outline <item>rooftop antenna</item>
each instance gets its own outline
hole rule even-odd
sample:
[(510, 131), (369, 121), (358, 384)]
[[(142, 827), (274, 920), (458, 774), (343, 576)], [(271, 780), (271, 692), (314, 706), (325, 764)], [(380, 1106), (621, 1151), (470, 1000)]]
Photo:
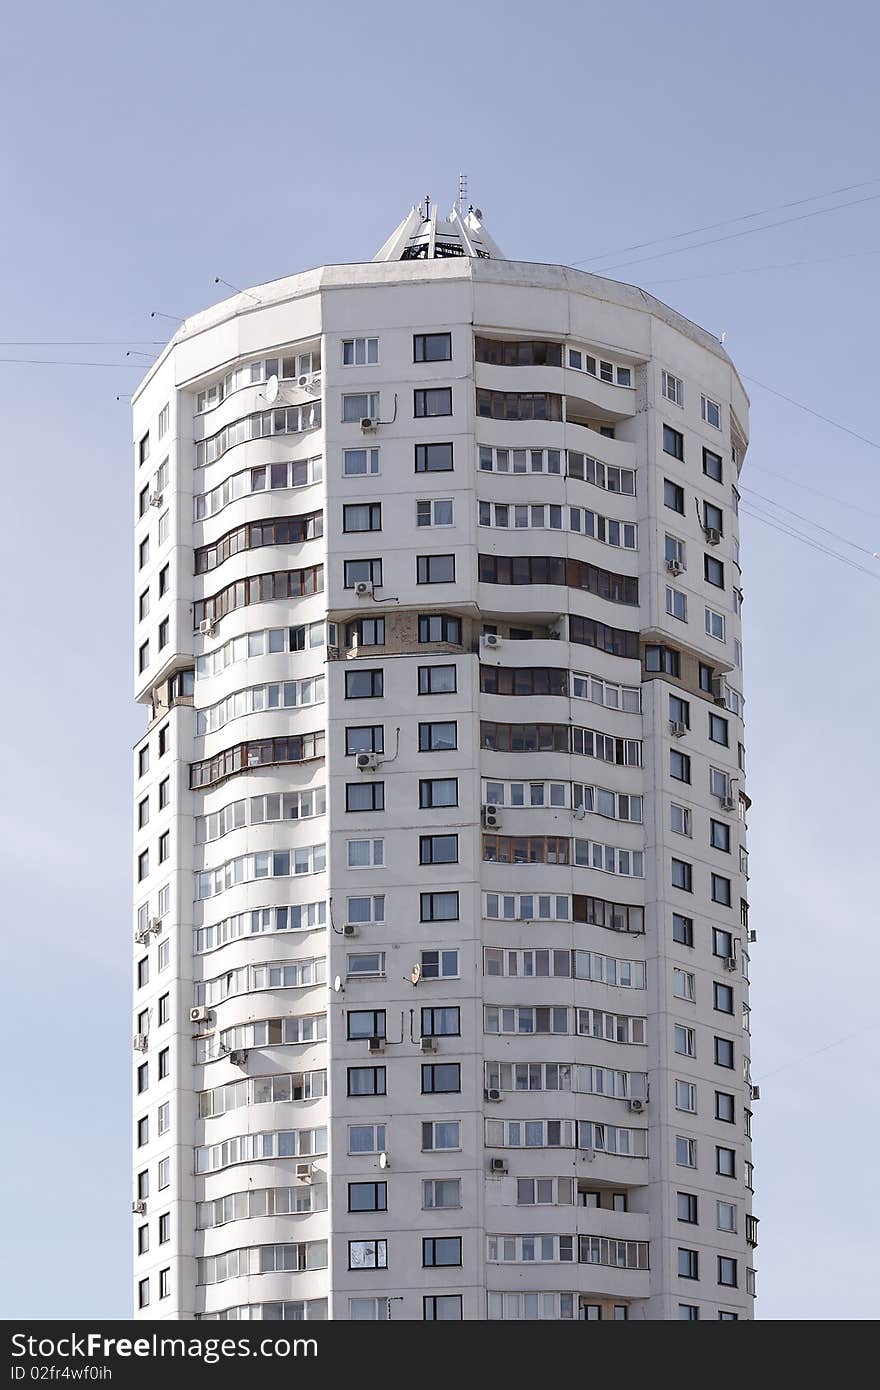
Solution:
[(468, 181), (466, 173), (460, 171), (458, 183), (458, 211), (460, 215), (464, 215), (465, 206), (468, 194)]
[(150, 313), (150, 318), (152, 319), (156, 317), (164, 318), (179, 324), (185, 324), (186, 320), (179, 316), (169, 315), (160, 311), (152, 310)]
[(425, 204), (425, 208), (424, 221), (428, 221), (430, 218), (430, 195), (426, 193), (424, 200)]
[(260, 299), (249, 291), (245, 291), (233, 285), (229, 282), (219, 276), (214, 276), (214, 284), (221, 284), (231, 289), (235, 292), (243, 295), (253, 300), (259, 304), (263, 303)]

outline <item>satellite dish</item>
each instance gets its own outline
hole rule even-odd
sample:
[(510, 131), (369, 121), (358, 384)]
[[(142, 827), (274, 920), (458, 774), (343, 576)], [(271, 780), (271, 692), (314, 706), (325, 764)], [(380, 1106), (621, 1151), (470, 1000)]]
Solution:
[(483, 217), (483, 213), (481, 208), (475, 208), (474, 213), (475, 217), (481, 222)]
[(278, 376), (274, 374), (267, 379), (263, 394), (268, 404), (273, 405), (279, 396), (279, 385)]
[(387, 1152), (384, 1151), (379, 1154), (379, 1165), (382, 1170), (389, 1168), (389, 1158)]
[(420, 964), (416, 963), (414, 966), (410, 975), (410, 980), (414, 986), (418, 984), (421, 978), (422, 970)]
[(333, 988), (335, 992), (339, 993), (343, 992), (343, 982), (341, 976), (337, 974), (334, 980)]

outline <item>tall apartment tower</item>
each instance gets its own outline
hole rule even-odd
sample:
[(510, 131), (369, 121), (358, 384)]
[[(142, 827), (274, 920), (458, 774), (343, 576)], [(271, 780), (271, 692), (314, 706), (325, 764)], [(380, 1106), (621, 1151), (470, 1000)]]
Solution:
[(737, 479), (746, 447), (747, 395), (719, 341), (640, 289), (563, 267), (506, 260), (473, 209), (439, 217), (429, 203), (406, 218), (370, 263), (321, 267), (241, 293), (183, 322), (135, 395), (135, 698), (146, 707), (146, 731), (134, 750), (134, 1305), (143, 1318), (314, 1319), (750, 1319), (757, 1220), (751, 1214), (747, 876)]

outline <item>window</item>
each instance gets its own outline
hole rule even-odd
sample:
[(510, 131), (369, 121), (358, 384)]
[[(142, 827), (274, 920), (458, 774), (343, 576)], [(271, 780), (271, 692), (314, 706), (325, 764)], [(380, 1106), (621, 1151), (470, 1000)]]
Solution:
[(667, 371), (663, 370), (661, 380), (661, 388), (663, 396), (680, 407), (683, 407), (683, 384), (681, 380)]
[(663, 428), (663, 451), (680, 461), (684, 461), (684, 437), (682, 433), (664, 423)]
[(136, 1089), (138, 1094), (142, 1093), (149, 1087), (149, 1064), (145, 1061), (137, 1068), (136, 1079)]
[(677, 1054), (692, 1057), (696, 1056), (695, 1030), (684, 1025), (674, 1024), (674, 1050)]
[(461, 1179), (423, 1179), (423, 1210), (441, 1209), (461, 1208)]
[(687, 892), (693, 892), (692, 879), (692, 867), (690, 863), (673, 858), (671, 880), (673, 886)]
[(413, 362), (430, 362), (451, 360), (452, 356), (451, 333), (430, 333), (428, 334), (414, 334), (413, 339)]
[(424, 615), (419, 615), (418, 624), (418, 637), (419, 643), (429, 643), (440, 642), (461, 645), (462, 635), (461, 618), (443, 614)]
[(731, 1093), (715, 1091), (715, 1119), (727, 1123), (735, 1123), (735, 1096)]
[(414, 414), (415, 418), (446, 416), (452, 415), (452, 388), (425, 388), (414, 390), (413, 396), (414, 402)]
[(697, 1168), (696, 1141), (684, 1136), (676, 1136), (675, 1144), (676, 1160), (676, 1165), (691, 1168)]
[(349, 1241), (349, 1270), (387, 1268), (387, 1241), (383, 1239), (367, 1239)]
[(704, 447), (702, 451), (702, 460), (703, 474), (720, 483), (723, 481), (723, 462), (721, 456), (714, 452)]
[(711, 895), (712, 901), (728, 907), (732, 907), (731, 882), (727, 877), (713, 873), (711, 876)]
[(680, 914), (673, 913), (673, 940), (688, 947), (693, 947), (694, 942), (693, 927), (693, 920)]
[(171, 1273), (170, 1266), (159, 1270), (159, 1299), (170, 1297), (170, 1287)]
[(671, 722), (683, 724), (686, 728), (690, 728), (690, 703), (686, 700), (670, 694), (669, 699), (669, 717)]
[(349, 1154), (361, 1154), (380, 1153), (386, 1149), (386, 1124), (372, 1124), (370, 1125), (350, 1125), (348, 1132), (349, 1137), (348, 1150)]
[(149, 538), (147, 535), (140, 543), (138, 549), (138, 565), (139, 569), (143, 569), (148, 562), (149, 558)]
[(420, 722), (419, 727), (419, 751), (449, 751), (457, 748), (457, 721), (436, 721), (434, 722)]
[(166, 542), (169, 536), (170, 530), (170, 524), (169, 513), (167, 510), (160, 515), (158, 525), (158, 543), (160, 546)]
[(423, 1007), (421, 1011), (421, 1035), (434, 1037), (439, 1036), (460, 1036), (460, 1010), (458, 1006), (437, 1006), (435, 1007)]
[(342, 341), (342, 366), (361, 365), (372, 365), (378, 363), (379, 359), (378, 350), (378, 338), (374, 337), (368, 338), (360, 337)]
[(421, 865), (430, 865), (446, 863), (458, 863), (458, 836), (454, 834), (438, 835), (420, 836), (419, 844), (420, 848), (420, 856), (419, 861)]
[(145, 589), (139, 597), (138, 610), (139, 621), (143, 621), (148, 615), (150, 607), (150, 596), (149, 589)]
[(139, 883), (149, 876), (149, 850), (144, 850), (138, 855), (137, 864), (137, 875)]
[(138, 752), (138, 778), (143, 777), (149, 769), (149, 746), (147, 745)]
[(350, 756), (360, 752), (375, 753), (384, 753), (384, 725), (376, 726), (347, 726), (346, 731), (346, 754)]
[(728, 721), (723, 717), (714, 713), (709, 713), (709, 739), (723, 746), (729, 746), (728, 729)]
[(371, 1211), (387, 1211), (387, 1182), (349, 1182), (348, 1187), (348, 1212)]
[(138, 670), (140, 674), (146, 669), (149, 664), (149, 640), (139, 646), (138, 655)]
[(436, 666), (423, 666), (418, 668), (418, 695), (448, 693), (456, 693), (456, 665), (438, 665)]
[(137, 1239), (138, 1254), (143, 1254), (149, 1251), (149, 1225), (143, 1225), (138, 1228)]
[(704, 421), (711, 426), (720, 430), (721, 428), (721, 407), (719, 403), (703, 395), (701, 398), (701, 416)]
[(137, 1146), (141, 1147), (145, 1145), (149, 1142), (149, 1122), (148, 1117), (141, 1117), (137, 1123)]
[(690, 1224), (698, 1224), (698, 1200), (695, 1194), (683, 1192), (677, 1192), (677, 1220)]
[(713, 990), (714, 1006), (715, 1010), (732, 1015), (734, 1011), (734, 992), (732, 986), (715, 981), (713, 984)]
[(359, 422), (363, 419), (368, 418), (374, 419), (379, 417), (380, 413), (379, 404), (379, 393), (359, 393), (355, 394), (342, 394), (342, 421), (350, 423)]
[(170, 1013), (170, 993), (165, 993), (158, 999), (158, 1021), (159, 1025), (165, 1024), (169, 1021)]
[(696, 1113), (697, 1108), (696, 1099), (696, 1086), (692, 1083), (676, 1079), (675, 1084), (675, 1103), (676, 1109), (690, 1113)]
[(416, 444), (415, 449), (415, 469), (416, 473), (439, 471), (453, 471), (453, 443), (438, 443)]
[(666, 599), (666, 613), (682, 621), (687, 622), (687, 598), (685, 594), (668, 586), (665, 591)]
[(160, 782), (158, 792), (158, 801), (160, 810), (165, 809), (169, 805), (170, 789), (170, 777), (166, 777)]
[(149, 797), (145, 797), (138, 803), (137, 820), (138, 828), (142, 829), (149, 823)]
[(456, 1150), (460, 1149), (460, 1122), (456, 1121), (433, 1122), (427, 1121), (422, 1123), (422, 1142), (421, 1146), (423, 1152)]
[(168, 753), (169, 746), (169, 727), (167, 723), (159, 730), (158, 739), (158, 751), (160, 758)]
[(683, 515), (685, 511), (685, 504), (684, 489), (680, 486), (668, 479), (664, 479), (664, 505), (669, 508)]
[(350, 560), (344, 562), (344, 588), (353, 589), (357, 583), (365, 582), (377, 587), (382, 585), (382, 560), (379, 558)]
[(448, 778), (446, 779), (421, 779), (419, 783), (419, 804), (421, 809), (431, 809), (441, 807), (453, 807), (458, 805), (458, 778)]
[(149, 431), (140, 439), (138, 447), (138, 457), (139, 465), (141, 465), (149, 459), (150, 453), (150, 436)]
[(447, 527), (453, 525), (454, 517), (453, 501), (449, 499), (425, 499), (416, 501), (416, 526), (421, 527)]
[(683, 1248), (678, 1248), (678, 1273), (679, 1277), (695, 1280), (699, 1279), (699, 1253), (695, 1250)]
[(695, 999), (695, 979), (694, 974), (677, 967), (673, 967), (673, 996), (693, 1003)]
[(459, 953), (457, 949), (423, 949), (420, 954), (421, 971), (423, 979), (446, 979), (458, 978), (460, 973), (459, 960)]
[(700, 1308), (696, 1305), (692, 1305), (678, 1304), (678, 1320), (700, 1320)]
[(462, 1295), (446, 1295), (423, 1296), (423, 1320), (462, 1320)]
[(349, 1010), (347, 1014), (347, 1040), (354, 1040), (370, 1039), (374, 1037), (384, 1038), (386, 1033), (385, 1022), (386, 1015), (384, 1010), (367, 1010)]
[(720, 1146), (716, 1146), (716, 1174), (734, 1179), (736, 1175), (735, 1166), (735, 1151), (730, 1148)]
[(346, 811), (350, 813), (359, 812), (376, 812), (385, 810), (384, 782), (371, 781), (346, 784)]
[(164, 1079), (168, 1077), (170, 1068), (170, 1048), (165, 1048), (160, 1051), (158, 1058), (158, 1073), (159, 1079)]
[(673, 779), (687, 783), (691, 782), (691, 760), (689, 755), (683, 753), (673, 748), (670, 752), (670, 774)]
[(725, 823), (710, 818), (710, 843), (713, 848), (730, 853), (730, 827)]
[(676, 678), (680, 677), (680, 654), (676, 651), (667, 647), (655, 646), (646, 646), (644, 653), (645, 670), (649, 672), (655, 672), (670, 675)]
[(158, 844), (158, 857), (160, 863), (166, 862), (170, 855), (170, 832), (165, 831), (160, 837)]
[(380, 470), (379, 463), (380, 452), (378, 447), (371, 448), (360, 448), (344, 449), (343, 454), (343, 476), (364, 476), (378, 474)]
[(455, 582), (455, 556), (451, 554), (439, 555), (417, 556), (417, 583), (421, 584), (444, 583)]
[(384, 839), (351, 839), (346, 841), (346, 860), (348, 868), (359, 868), (364, 869), (384, 866)]
[(738, 1287), (738, 1279), (737, 1260), (733, 1258), (720, 1256), (718, 1258), (718, 1284), (723, 1286), (732, 1287)]
[(421, 1094), (444, 1093), (458, 1093), (461, 1089), (460, 1064), (456, 1063), (428, 1063), (422, 1064), (421, 1075)]
[(380, 667), (375, 669), (364, 669), (346, 670), (345, 675), (345, 699), (373, 698), (380, 698), (384, 695), (383, 680), (383, 671)]
[(357, 532), (382, 531), (382, 512), (381, 503), (365, 503), (363, 504), (344, 504), (343, 509), (343, 533)]
[(421, 922), (446, 921), (459, 921), (459, 892), (425, 892), (420, 894), (420, 918)]
[(170, 1186), (170, 1161), (167, 1157), (159, 1161), (157, 1168), (157, 1184), (160, 1191)]
[(735, 1204), (727, 1202), (717, 1201), (716, 1206), (716, 1225), (718, 1230), (735, 1233), (737, 1229), (737, 1209)]
[(714, 504), (704, 501), (702, 505), (703, 520), (702, 523), (705, 530), (714, 530), (723, 535), (723, 516), (722, 509)]
[(143, 1278), (138, 1283), (138, 1308), (141, 1309), (147, 1307), (150, 1301), (150, 1283), (149, 1278)]
[(716, 1036), (714, 1039), (714, 1056), (715, 1064), (729, 1069), (733, 1069), (735, 1065), (734, 1052), (734, 1046), (731, 1040)]
[(157, 1131), (159, 1135), (166, 1133), (170, 1128), (170, 1103), (166, 1102), (159, 1106), (157, 1112)]
[(462, 1266), (462, 1242), (460, 1237), (431, 1237), (422, 1239), (423, 1253), (423, 1267)]
[(704, 577), (708, 583), (720, 588), (724, 587), (725, 579), (724, 564), (714, 557), (708, 555), (704, 555)]
[(671, 803), (670, 810), (670, 826), (672, 832), (689, 837), (691, 836), (691, 809), (676, 803)]

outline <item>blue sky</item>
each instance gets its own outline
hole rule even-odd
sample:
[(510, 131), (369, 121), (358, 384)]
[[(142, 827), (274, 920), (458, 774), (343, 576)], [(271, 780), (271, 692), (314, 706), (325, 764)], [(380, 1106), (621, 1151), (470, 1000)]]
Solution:
[[(129, 1316), (129, 748), (144, 725), (129, 692), (131, 460), (128, 409), (115, 399), (138, 379), (124, 355), (174, 327), (149, 311), (184, 316), (216, 299), (215, 274), (245, 287), (324, 262), (366, 260), (423, 194), (450, 205), (462, 167), (491, 232), (512, 259), (612, 265), (862, 197), (873, 201), (617, 270), (725, 338), (740, 371), (877, 441), (875, 322), (880, 223), (876, 64), (880, 11), (866, 3), (793, 3), (562, 3), (328, 4), (251, 10), (225, 0), (130, 5), (49, 2), (9, 11), (0, 38), (0, 156), (6, 205), (0, 223), (0, 358), (72, 359), (116, 365), (67, 367), (0, 361), (4, 459), (0, 546), (7, 577), (0, 590), (6, 678), (0, 686), (4, 940), (4, 1248), (0, 1302), (5, 1317)], [(875, 1089), (878, 764), (876, 728), (878, 561), (840, 546), (871, 578), (744, 516), (743, 543), (753, 925), (753, 1077), (763, 1085), (755, 1116), (759, 1313), (763, 1318), (871, 1318), (878, 1308)], [(744, 485), (872, 551), (880, 549), (877, 451), (748, 382), (754, 408)], [(873, 186), (625, 255), (621, 248), (875, 178)], [(103, 340), (100, 347), (28, 347), (32, 340)]]

